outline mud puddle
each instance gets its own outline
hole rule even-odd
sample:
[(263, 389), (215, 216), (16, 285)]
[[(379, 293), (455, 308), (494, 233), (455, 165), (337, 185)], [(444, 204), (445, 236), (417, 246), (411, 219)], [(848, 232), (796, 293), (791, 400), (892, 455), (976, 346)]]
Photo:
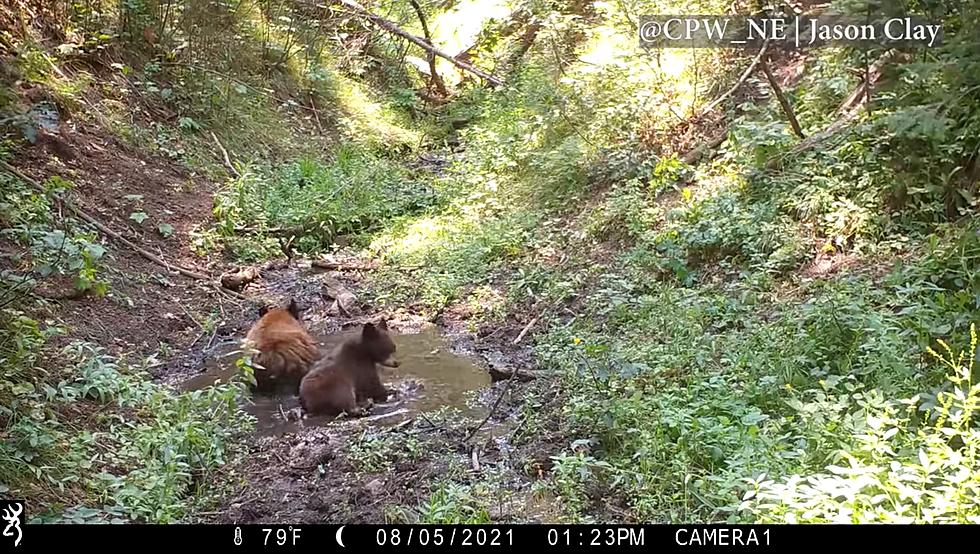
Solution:
[[(369, 415), (361, 418), (341, 419), (324, 416), (300, 417), (299, 400), (295, 393), (263, 394), (254, 393), (244, 410), (257, 418), (255, 433), (261, 436), (277, 436), (307, 427), (361, 421), (367, 421), (379, 425), (393, 425), (412, 418), (414, 414), (448, 408), (454, 409), (460, 416), (481, 419), (486, 416), (486, 405), (478, 401), (477, 394), (491, 385), (489, 374), (470, 360), (452, 352), (449, 342), (434, 327), (421, 330), (417, 333), (391, 335), (397, 347), (396, 356), (400, 363), (398, 368), (385, 368), (382, 372), (382, 380), (388, 387), (398, 391), (387, 402), (375, 404)], [(205, 363), (206, 371), (186, 381), (179, 387), (183, 390), (197, 390), (222, 382), (227, 382), (236, 375), (235, 362), (239, 355), (239, 344), (231, 343), (219, 348)], [(359, 332), (358, 328), (320, 338), (321, 352), (328, 352), (344, 340)]]

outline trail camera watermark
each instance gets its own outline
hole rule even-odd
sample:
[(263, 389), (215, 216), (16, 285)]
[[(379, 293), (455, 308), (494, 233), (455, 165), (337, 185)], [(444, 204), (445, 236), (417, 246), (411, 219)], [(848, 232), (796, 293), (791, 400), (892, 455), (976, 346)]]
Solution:
[(21, 542), (23, 533), (22, 534), (21, 524), (24, 518), (24, 504), (22, 501), (10, 500), (0, 500), (0, 521), (4, 526), (2, 534), (5, 540), (11, 540), (14, 547), (19, 546)]
[(942, 26), (916, 16), (893, 17), (889, 16), (845, 16), (837, 15), (784, 17), (780, 16), (739, 17), (703, 15), (651, 15), (640, 18), (639, 39), (642, 47), (653, 48), (759, 48), (768, 40), (771, 47), (797, 49), (830, 46), (860, 46), (879, 45), (896, 47), (905, 46), (936, 47), (942, 43)]

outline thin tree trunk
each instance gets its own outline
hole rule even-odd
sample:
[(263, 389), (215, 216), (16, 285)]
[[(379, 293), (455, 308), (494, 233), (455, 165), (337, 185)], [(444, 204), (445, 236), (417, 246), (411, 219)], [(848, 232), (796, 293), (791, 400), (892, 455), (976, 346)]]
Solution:
[[(436, 56), (431, 50), (427, 50), (427, 58), (430, 70), (430, 78), (428, 87), (430, 92), (434, 85), (440, 95), (444, 97), (448, 96), (448, 92), (444, 81), (438, 73), (436, 66)], [(428, 26), (422, 9), (417, 0), (409, 0), (414, 9), (420, 22), (423, 32), (425, 41), (431, 46), (434, 46)]]

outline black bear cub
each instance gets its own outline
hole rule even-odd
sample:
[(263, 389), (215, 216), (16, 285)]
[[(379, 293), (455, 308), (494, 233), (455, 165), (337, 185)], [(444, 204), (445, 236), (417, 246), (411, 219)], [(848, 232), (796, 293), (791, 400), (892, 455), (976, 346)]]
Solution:
[(394, 357), (396, 347), (388, 333), (387, 323), (383, 320), (378, 324), (365, 323), (358, 336), (344, 341), (333, 352), (316, 363), (303, 379), (300, 385), (300, 400), (304, 411), (311, 415), (363, 414), (364, 410), (358, 407), (358, 403), (368, 399), (381, 402), (387, 400), (389, 392), (381, 382), (380, 366), (396, 367), (400, 364)]

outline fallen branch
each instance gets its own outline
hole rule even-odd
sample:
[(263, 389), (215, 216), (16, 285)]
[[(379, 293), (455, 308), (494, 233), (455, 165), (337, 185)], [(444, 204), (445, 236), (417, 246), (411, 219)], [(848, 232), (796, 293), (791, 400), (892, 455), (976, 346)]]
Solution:
[(321, 123), (315, 103), (313, 94), (311, 91), (310, 98), (311, 110), (314, 116), (316, 124), (320, 134), (322, 135), (324, 134), (324, 130)]
[(897, 55), (900, 51), (892, 49), (887, 51), (872, 64), (865, 73), (864, 79), (841, 104), (835, 112), (835, 116), (839, 117), (859, 106), (869, 101), (869, 84), (874, 85), (881, 76), (883, 72), (885, 65)]
[(899, 51), (894, 49), (885, 52), (868, 70), (868, 79), (859, 84), (855, 89), (842, 103), (834, 113), (839, 117), (833, 122), (820, 131), (811, 135), (788, 150), (772, 157), (766, 163), (766, 168), (771, 169), (777, 166), (780, 160), (785, 156), (794, 155), (812, 148), (823, 141), (839, 132), (856, 119), (861, 109), (869, 101), (868, 87), (873, 86), (880, 78), (886, 65), (898, 55)]
[(465, 443), (469, 442), (482, 428), (487, 423), (498, 407), (502, 400), (509, 390), (518, 373), (517, 371), (513, 371), (511, 376), (507, 381), (503, 389), (488, 412), (487, 416), (480, 423), (463, 441)]
[(373, 421), (387, 418), (402, 414), (410, 412), (407, 408), (400, 408), (400, 409), (390, 412), (375, 415), (359, 418), (357, 420), (366, 422), (369, 421)]
[(535, 324), (538, 320), (537, 316), (530, 320), (530, 321), (522, 330), (514, 340), (513, 343), (515, 345), (519, 344), (524, 337), (528, 332)]
[(338, 2), (354, 11), (358, 15), (363, 17), (382, 29), (404, 39), (437, 56), (444, 58), (460, 68), (476, 75), (494, 85), (499, 86), (503, 84), (502, 80), (488, 73), (465, 62), (459, 60), (447, 53), (429, 44), (423, 39), (401, 29), (393, 22), (370, 12), (366, 9), (351, 0), (338, 0)]
[(763, 58), (769, 46), (769, 41), (767, 38), (750, 64), (733, 86), (724, 93), (704, 107), (694, 119), (698, 119), (711, 111), (723, 102), (741, 87), (747, 79), (755, 70), (757, 66)]
[(535, 380), (539, 374), (546, 373), (542, 371), (534, 371), (534, 372), (526, 370), (512, 369), (508, 371), (500, 369), (490, 366), (487, 371), (490, 375), (493, 382), (511, 379), (516, 374), (517, 379), (523, 382), (529, 382)]
[(699, 158), (705, 150), (710, 150), (718, 147), (725, 141), (728, 135), (729, 127), (727, 124), (722, 130), (706, 143), (704, 143), (690, 150), (681, 156), (681, 160), (687, 164), (691, 164)]
[(232, 164), (228, 152), (212, 130), (210, 133), (215, 143), (219, 149), (223, 157), (224, 165), (231, 173), (234, 177), (239, 178), (242, 176)]
[[(749, 65), (732, 87), (731, 87), (724, 93), (704, 107), (693, 120), (697, 120), (704, 116), (713, 110), (738, 90), (755, 70), (763, 58), (768, 49), (769, 40), (767, 39)], [(699, 158), (705, 150), (710, 150), (718, 147), (724, 142), (728, 135), (728, 125), (708, 141), (693, 148), (681, 156), (681, 160), (687, 164), (691, 164)]]
[(802, 139), (806, 138), (793, 110), (792, 107), (775, 77), (772, 73), (766, 61), (761, 61), (761, 68), (786, 116), (795, 134)]
[[(145, 258), (172, 271), (194, 279), (211, 281), (210, 276), (172, 264), (160, 257), (144, 249), (127, 239), (117, 232), (112, 230), (76, 206), (70, 200), (62, 199), (64, 204), (74, 215), (87, 222), (106, 235), (129, 247)], [(32, 178), (24, 174), (5, 161), (0, 160), (0, 166), (36, 189), (43, 194), (47, 193), (41, 184)]]

